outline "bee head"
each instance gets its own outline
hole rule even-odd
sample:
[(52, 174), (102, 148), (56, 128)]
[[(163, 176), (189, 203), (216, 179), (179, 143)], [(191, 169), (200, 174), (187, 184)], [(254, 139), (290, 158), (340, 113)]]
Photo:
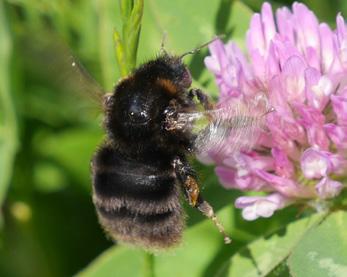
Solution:
[(221, 36), (217, 36), (211, 40), (197, 47), (192, 50), (186, 52), (179, 56), (173, 56), (167, 53), (164, 48), (163, 42), (161, 48), (161, 56), (156, 61), (158, 67), (160, 60), (163, 64), (165, 69), (161, 72), (157, 72), (160, 74), (167, 75), (163, 77), (165, 77), (172, 80), (176, 86), (186, 89), (190, 87), (192, 83), (192, 77), (186, 65), (184, 64), (183, 59), (188, 55), (194, 54), (198, 52), (203, 48), (207, 46), (216, 40), (221, 38)]
[(190, 72), (186, 65), (183, 62), (182, 58), (178, 56), (171, 56), (167, 54), (163, 57), (166, 69), (163, 73), (168, 76), (163, 76), (165, 77), (173, 81), (173, 82), (177, 87), (181, 87), (183, 89), (187, 89), (191, 86), (192, 82), (192, 77)]

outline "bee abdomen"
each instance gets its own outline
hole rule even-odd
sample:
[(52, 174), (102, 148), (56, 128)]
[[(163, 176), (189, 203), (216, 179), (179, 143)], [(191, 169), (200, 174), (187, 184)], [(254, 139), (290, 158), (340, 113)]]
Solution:
[(124, 207), (118, 210), (106, 210), (99, 207), (97, 210), (99, 216), (99, 220), (108, 234), (114, 239), (152, 249), (158, 249), (170, 247), (180, 242), (183, 229), (183, 223), (182, 210), (178, 209), (159, 214), (144, 214), (134, 213)]
[(133, 169), (121, 167), (116, 167), (102, 170), (96, 170), (94, 177), (95, 193), (102, 197), (108, 198), (113, 197), (119, 197), (126, 196), (134, 199), (156, 200), (160, 200), (166, 198), (172, 194), (174, 187), (175, 178), (168, 173), (164, 174), (156, 173), (158, 174), (153, 174), (145, 172), (133, 172)]
[[(169, 166), (167, 170), (160, 170), (147, 164), (133, 163), (129, 164), (118, 157), (116, 151), (110, 151), (104, 148), (99, 151), (94, 158), (93, 163), (93, 201), (96, 207), (99, 219), (104, 228), (113, 239), (119, 240), (152, 248), (163, 248), (168, 247), (179, 242), (184, 225), (182, 207), (181, 209), (179, 188), (176, 183), (174, 175), (170, 173)], [(101, 157), (107, 153), (107, 159)]]
[(163, 213), (149, 214), (145, 214), (135, 213), (125, 207), (116, 210), (112, 210), (104, 209), (106, 208), (100, 206), (96, 206), (98, 212), (105, 218), (111, 220), (121, 220), (125, 219), (135, 220), (139, 223), (148, 224), (146, 223), (160, 224), (164, 222), (172, 216), (174, 212), (172, 211), (168, 211)]

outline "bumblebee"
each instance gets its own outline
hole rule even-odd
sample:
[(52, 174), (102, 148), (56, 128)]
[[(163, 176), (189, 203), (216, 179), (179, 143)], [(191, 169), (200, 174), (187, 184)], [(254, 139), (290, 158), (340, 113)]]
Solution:
[(104, 97), (104, 126), (106, 133), (106, 140), (97, 150), (92, 160), (93, 200), (99, 220), (105, 231), (112, 239), (136, 245), (149, 249), (165, 249), (180, 243), (185, 223), (185, 217), (181, 201), (182, 193), (192, 207), (196, 208), (213, 221), (223, 235), (226, 243), (231, 241), (218, 221), (210, 204), (202, 197), (197, 179), (197, 174), (188, 161), (187, 156), (195, 152), (196, 148), (197, 135), (192, 131), (189, 124), (183, 127), (178, 125), (180, 115), (194, 114), (201, 105), (206, 111), (211, 110), (213, 106), (206, 95), (199, 89), (191, 88), (192, 80), (190, 72), (182, 60), (183, 56), (174, 56), (164, 52), (158, 57), (140, 66), (116, 85), (114, 92)]

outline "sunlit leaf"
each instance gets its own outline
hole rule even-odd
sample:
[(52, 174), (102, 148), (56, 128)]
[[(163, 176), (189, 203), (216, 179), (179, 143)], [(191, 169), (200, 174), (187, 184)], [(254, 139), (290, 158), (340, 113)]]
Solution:
[(302, 238), (299, 244), (294, 249), (288, 261), (289, 268), (292, 275), (298, 277), (312, 276), (319, 277), (324, 277), (328, 276), (341, 277), (347, 276), (347, 238), (346, 234), (347, 226), (347, 211), (341, 211), (332, 214), (328, 217), (320, 224), (313, 229), (308, 231)]
[(121, 246), (116, 246), (106, 251), (94, 261), (85, 269), (76, 275), (78, 277), (105, 277), (114, 276), (125, 277), (130, 276), (132, 277), (143, 276), (145, 254), (142, 250), (133, 249)]
[(305, 234), (307, 232), (324, 218), (325, 214), (316, 214), (289, 224), (289, 225), (275, 233), (257, 240), (248, 245), (230, 259), (229, 276), (241, 276), (245, 277), (264, 276), (268, 274), (287, 258), (296, 245), (301, 241)]

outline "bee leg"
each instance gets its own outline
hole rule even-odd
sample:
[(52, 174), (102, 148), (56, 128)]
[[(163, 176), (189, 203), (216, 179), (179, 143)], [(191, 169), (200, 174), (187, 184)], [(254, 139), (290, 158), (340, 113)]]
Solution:
[(219, 231), (223, 234), (224, 238), (224, 242), (227, 244), (232, 241), (226, 233), (222, 224), (221, 224), (216, 216), (212, 207), (209, 203), (202, 198), (194, 169), (190, 165), (188, 162), (184, 161), (178, 157), (176, 157), (173, 163), (174, 168), (177, 176), (182, 186), (189, 204), (193, 207), (197, 208), (204, 215), (212, 220)]
[(206, 94), (200, 89), (196, 88), (193, 88), (189, 90), (189, 94), (191, 98), (192, 97), (196, 96), (200, 103), (204, 108), (206, 110), (210, 110), (214, 108), (214, 106), (211, 101), (209, 96)]

